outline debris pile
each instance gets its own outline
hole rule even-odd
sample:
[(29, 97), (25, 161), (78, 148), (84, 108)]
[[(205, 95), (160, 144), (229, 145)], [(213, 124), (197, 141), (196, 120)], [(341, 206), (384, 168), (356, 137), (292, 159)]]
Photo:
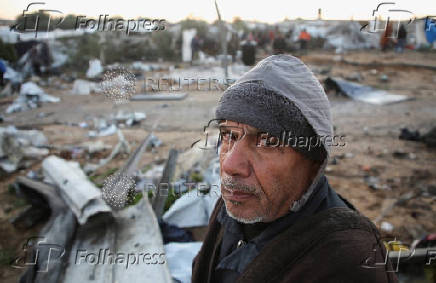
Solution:
[(56, 97), (47, 94), (39, 87), (33, 82), (25, 82), (21, 87), (19, 95), (17, 99), (6, 109), (6, 113), (9, 114), (15, 112), (25, 111), (30, 109), (39, 107), (43, 102), (48, 102), (55, 103), (60, 101), (60, 99)]
[(2, 170), (8, 173), (14, 172), (18, 169), (28, 167), (36, 161), (49, 154), (49, 150), (46, 148), (48, 145), (48, 140), (41, 131), (33, 130), (17, 130), (13, 125), (6, 128), (0, 128), (0, 166)]

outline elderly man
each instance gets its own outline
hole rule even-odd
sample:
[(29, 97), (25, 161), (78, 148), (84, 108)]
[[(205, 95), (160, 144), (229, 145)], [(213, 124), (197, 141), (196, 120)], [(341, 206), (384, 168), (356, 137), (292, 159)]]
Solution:
[(220, 122), (220, 150), (221, 198), (217, 203), (211, 217), (207, 233), (201, 249), (193, 262), (192, 282), (363, 282), (397, 282), (390, 262), (386, 260), (386, 251), (375, 226), (330, 187), (323, 173), (328, 160), (330, 145), (345, 145), (334, 141), (328, 100), (320, 84), (308, 68), (297, 58), (286, 55), (274, 55), (263, 60), (225, 91), (216, 110), (216, 117)]

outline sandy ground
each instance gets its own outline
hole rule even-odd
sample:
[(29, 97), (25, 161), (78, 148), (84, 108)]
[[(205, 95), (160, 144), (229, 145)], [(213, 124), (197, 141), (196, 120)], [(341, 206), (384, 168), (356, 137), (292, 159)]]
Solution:
[[(357, 64), (340, 62), (336, 53), (316, 52), (302, 56), (302, 60), (314, 69), (332, 67), (328, 74), (316, 74), (321, 82), (328, 76), (345, 76), (358, 71), (362, 77), (361, 83), (413, 97), (413, 100), (384, 106), (375, 106), (330, 93), (329, 97), (336, 134), (345, 136), (346, 146), (332, 148), (332, 157), (337, 161), (328, 165), (326, 174), (332, 187), (355, 206), (360, 211), (372, 220), (376, 219), (383, 209), (405, 193), (412, 191), (419, 192), (431, 185), (436, 186), (436, 149), (430, 149), (421, 143), (399, 140), (400, 128), (404, 127), (424, 133), (436, 124), (436, 71), (427, 68), (398, 66), (374, 67), (366, 64), (372, 62), (379, 64), (394, 62), (436, 66), (436, 54), (410, 52), (400, 55), (373, 51), (345, 54), (340, 58)], [(52, 145), (74, 145), (91, 139), (87, 137), (88, 130), (76, 126), (81, 122), (91, 122), (92, 117), (107, 117), (119, 109), (147, 112), (147, 119), (138, 126), (122, 129), (125, 136), (134, 148), (154, 127), (154, 133), (164, 144), (153, 153), (146, 153), (141, 160), (141, 166), (166, 158), (171, 147), (181, 151), (189, 149), (191, 144), (202, 136), (203, 127), (213, 116), (214, 108), (220, 96), (219, 91), (191, 91), (186, 99), (179, 101), (138, 101), (116, 107), (102, 95), (77, 96), (68, 94), (69, 90), (62, 90), (52, 86), (44, 89), (49, 93), (60, 97), (63, 101), (53, 104), (45, 104), (40, 108), (24, 112), (7, 115), (4, 125), (13, 124), (19, 127), (31, 127), (43, 130)], [(406, 243), (432, 232), (436, 233), (436, 196), (419, 196), (401, 205), (396, 206), (381, 220), (393, 224), (394, 230), (389, 234)], [(18, 254), (26, 239), (37, 234), (43, 223), (31, 229), (25, 230), (15, 229), (8, 220), (23, 209), (16, 197), (8, 192), (8, 187), (17, 176), (26, 174), (29, 169), (1, 177), (0, 184), (0, 250)], [(0, 282), (15, 282), (21, 272), (4, 264), (0, 266)], [(385, 189), (371, 189), (365, 181), (365, 175), (378, 177), (378, 184)], [(126, 160), (126, 156), (113, 161), (99, 172), (118, 167)], [(114, 147), (118, 137), (114, 136), (98, 138)], [(394, 156), (395, 151), (407, 152), (407, 156), (401, 159)], [(379, 77), (385, 73), (389, 78), (388, 82), (380, 82)], [(0, 106), (2, 113), (7, 106), (6, 98)], [(49, 115), (39, 119), (41, 111)], [(32, 169), (38, 169), (40, 164), (36, 163)], [(102, 155), (109, 155), (109, 149)], [(87, 160), (80, 159), (81, 164)], [(377, 69), (376, 75), (372, 69)], [(60, 152), (52, 150), (55, 154)]]

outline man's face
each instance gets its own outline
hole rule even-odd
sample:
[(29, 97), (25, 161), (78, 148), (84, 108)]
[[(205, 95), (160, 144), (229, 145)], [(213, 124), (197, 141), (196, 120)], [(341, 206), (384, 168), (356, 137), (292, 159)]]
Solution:
[(226, 121), (220, 124), (220, 130), (222, 141), (220, 152), (221, 193), (229, 215), (242, 223), (270, 222), (284, 215), (289, 211), (291, 204), (302, 196), (312, 181), (319, 168), (319, 164), (312, 162), (290, 147), (271, 147), (258, 145), (259, 134), (257, 129), (248, 125), (231, 121)]

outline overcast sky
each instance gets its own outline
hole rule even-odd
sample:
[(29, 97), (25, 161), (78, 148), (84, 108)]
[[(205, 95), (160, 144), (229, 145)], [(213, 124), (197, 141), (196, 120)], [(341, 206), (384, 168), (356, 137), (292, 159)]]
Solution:
[[(395, 5), (385, 5), (386, 9), (396, 9), (407, 10), (419, 17), (424, 17), (428, 15), (436, 15), (436, 0), (407, 0), (397, 1), (387, 0), (383, 1), (363, 0), (359, 1), (329, 0), (272, 0), (264, 1), (242, 0), (217, 0), (223, 19), (230, 21), (237, 16), (245, 20), (254, 20), (271, 23), (280, 21), (286, 18), (293, 19), (300, 17), (306, 19), (316, 19), (319, 7), (322, 9), (322, 15), (324, 19), (359, 19), (363, 20), (371, 18), (372, 12), (380, 2), (395, 2)], [(181, 0), (171, 1), (167, 0), (149, 1), (135, 1), (131, 0), (111, 1), (77, 0), (37, 0), (33, 2), (45, 2), (45, 5), (33, 6), (42, 9), (54, 9), (59, 10), (66, 14), (78, 14), (96, 18), (101, 14), (109, 14), (109, 16), (121, 15), (125, 18), (154, 18), (165, 19), (171, 22), (176, 22), (189, 16), (203, 19), (211, 23), (217, 18), (213, 0)], [(13, 19), (24, 10), (31, 1), (17, 0), (0, 0), (0, 19)], [(401, 15), (407, 16), (407, 13), (396, 13)]]

